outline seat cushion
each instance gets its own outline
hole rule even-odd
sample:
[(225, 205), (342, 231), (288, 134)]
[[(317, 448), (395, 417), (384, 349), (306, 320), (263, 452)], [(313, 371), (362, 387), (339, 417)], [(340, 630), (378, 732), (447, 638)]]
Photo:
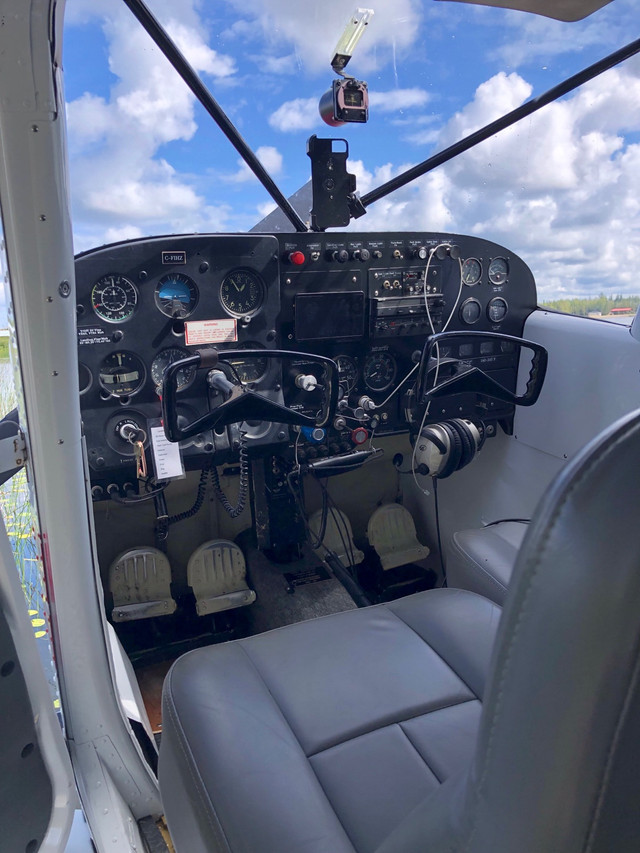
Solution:
[(420, 801), (432, 794), (446, 778), (466, 767), (473, 753), (486, 675), (501, 610), (491, 602), (467, 591), (444, 589), (421, 593), (387, 604), (338, 614), (290, 626), (255, 637), (193, 651), (176, 661), (166, 678), (163, 701), (163, 732), (160, 759), (160, 784), (167, 819), (178, 853), (240, 853), (371, 853)]
[(528, 527), (528, 523), (505, 521), (482, 528), (459, 531), (453, 534), (447, 558), (447, 574), (449, 586), (476, 592), (502, 605), (510, 582), (517, 555)]

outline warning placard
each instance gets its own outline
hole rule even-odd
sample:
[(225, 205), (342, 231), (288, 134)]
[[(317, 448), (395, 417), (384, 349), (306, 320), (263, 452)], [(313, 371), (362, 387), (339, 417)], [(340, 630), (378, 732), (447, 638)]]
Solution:
[(185, 343), (189, 346), (196, 345), (233, 342), (237, 341), (237, 321), (234, 319), (220, 319), (216, 320), (193, 321), (185, 323)]

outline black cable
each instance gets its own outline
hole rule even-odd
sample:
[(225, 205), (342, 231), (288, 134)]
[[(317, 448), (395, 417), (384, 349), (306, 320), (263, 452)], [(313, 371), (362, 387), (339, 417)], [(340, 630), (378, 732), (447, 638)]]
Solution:
[(272, 179), (261, 162), (209, 91), (195, 71), (142, 0), (124, 0), (125, 3), (201, 104), (241, 156), (245, 162), (292, 224), (297, 232), (305, 233), (309, 230), (297, 212)]
[(488, 527), (503, 523), (518, 523), (529, 524), (531, 519), (517, 518), (506, 518), (496, 520), (483, 525), (485, 528)]
[(139, 495), (134, 495), (130, 497), (122, 497), (116, 492), (109, 493), (110, 499), (119, 505), (128, 506), (138, 505), (153, 499), (164, 492), (168, 484), (167, 482), (159, 482), (154, 489)]
[(249, 478), (249, 463), (246, 437), (246, 433), (241, 431), (240, 436), (239, 456), (240, 464), (239, 487), (236, 506), (232, 505), (226, 496), (220, 485), (218, 473), (215, 466), (211, 466), (210, 473), (214, 492), (225, 510), (229, 514), (231, 518), (237, 518), (245, 509)]
[(447, 587), (447, 577), (442, 547), (439, 513), (439, 508), (437, 486), (437, 478), (433, 477), (432, 482), (434, 498), (435, 516), (437, 539), (441, 571), (443, 576), (442, 587)]
[(207, 481), (210, 474), (211, 466), (211, 460), (202, 468), (198, 485), (196, 498), (191, 508), (175, 515), (171, 516), (167, 519), (167, 526), (191, 517), (198, 513), (203, 504), (206, 492)]

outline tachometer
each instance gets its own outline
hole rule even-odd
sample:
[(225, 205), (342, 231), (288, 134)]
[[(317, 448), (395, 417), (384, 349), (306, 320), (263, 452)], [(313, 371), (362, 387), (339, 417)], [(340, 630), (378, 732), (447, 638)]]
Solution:
[[(178, 347), (171, 347), (162, 350), (156, 355), (151, 365), (151, 376), (156, 387), (162, 386), (164, 371), (171, 364), (182, 359), (189, 357), (190, 353), (188, 351)], [(193, 364), (192, 366), (180, 369), (177, 374), (177, 390), (180, 391), (189, 386), (193, 381), (196, 375), (196, 368)]]
[(264, 288), (261, 280), (257, 274), (249, 270), (235, 270), (227, 275), (220, 286), (220, 301), (227, 312), (235, 316), (246, 316), (254, 313), (261, 307), (264, 296)]
[(394, 357), (388, 353), (384, 352), (372, 353), (367, 357), (364, 363), (363, 370), (364, 381), (367, 388), (372, 391), (383, 391), (390, 387), (396, 377), (397, 369), (397, 364)]
[[(243, 384), (249, 384), (258, 382), (265, 374), (267, 370), (267, 357), (259, 357), (245, 358), (237, 357), (225, 359), (223, 350), (220, 354), (220, 358), (232, 366)], [(246, 342), (237, 347), (240, 349), (263, 349), (262, 345), (252, 342)]]
[(465, 285), (472, 286), (479, 282), (482, 274), (482, 267), (480, 261), (475, 258), (467, 258), (462, 265), (462, 280)]
[(145, 368), (141, 359), (135, 354), (123, 351), (119, 351), (109, 354), (101, 363), (99, 369), (99, 382), (102, 388), (114, 397), (120, 397), (131, 396), (140, 390), (145, 380)]
[(162, 277), (158, 282), (154, 294), (156, 305), (161, 312), (172, 319), (183, 319), (189, 316), (196, 307), (198, 299), (198, 291), (195, 282), (189, 277), (182, 273), (171, 273)]
[(488, 271), (488, 277), (490, 282), (496, 285), (501, 285), (505, 283), (507, 279), (509, 271), (509, 266), (507, 260), (501, 257), (498, 257), (493, 259), (490, 263)]
[(353, 358), (345, 355), (337, 355), (334, 359), (338, 367), (339, 383), (343, 388), (346, 394), (350, 393), (355, 386), (357, 379), (357, 367)]
[(138, 292), (134, 284), (124, 276), (117, 274), (108, 274), (99, 279), (94, 286), (91, 293), (91, 302), (93, 310), (101, 319), (111, 323), (119, 323), (130, 319), (136, 309), (138, 297)]

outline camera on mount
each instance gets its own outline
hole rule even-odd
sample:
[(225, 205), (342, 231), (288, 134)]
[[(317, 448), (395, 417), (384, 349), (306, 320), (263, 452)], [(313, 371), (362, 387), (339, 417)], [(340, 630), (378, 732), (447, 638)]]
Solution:
[(335, 127), (351, 122), (362, 123), (367, 122), (369, 101), (367, 83), (345, 74), (344, 70), (349, 61), (356, 46), (374, 14), (373, 10), (358, 8), (350, 18), (338, 43), (331, 64), (332, 70), (342, 78), (334, 80), (331, 87), (320, 99), (319, 110), (321, 118), (329, 125)]
[(323, 120), (330, 126), (339, 126), (348, 122), (356, 122), (363, 123), (368, 120), (368, 88), (366, 82), (349, 77), (334, 80), (331, 88), (322, 97), (319, 104), (319, 111)]

